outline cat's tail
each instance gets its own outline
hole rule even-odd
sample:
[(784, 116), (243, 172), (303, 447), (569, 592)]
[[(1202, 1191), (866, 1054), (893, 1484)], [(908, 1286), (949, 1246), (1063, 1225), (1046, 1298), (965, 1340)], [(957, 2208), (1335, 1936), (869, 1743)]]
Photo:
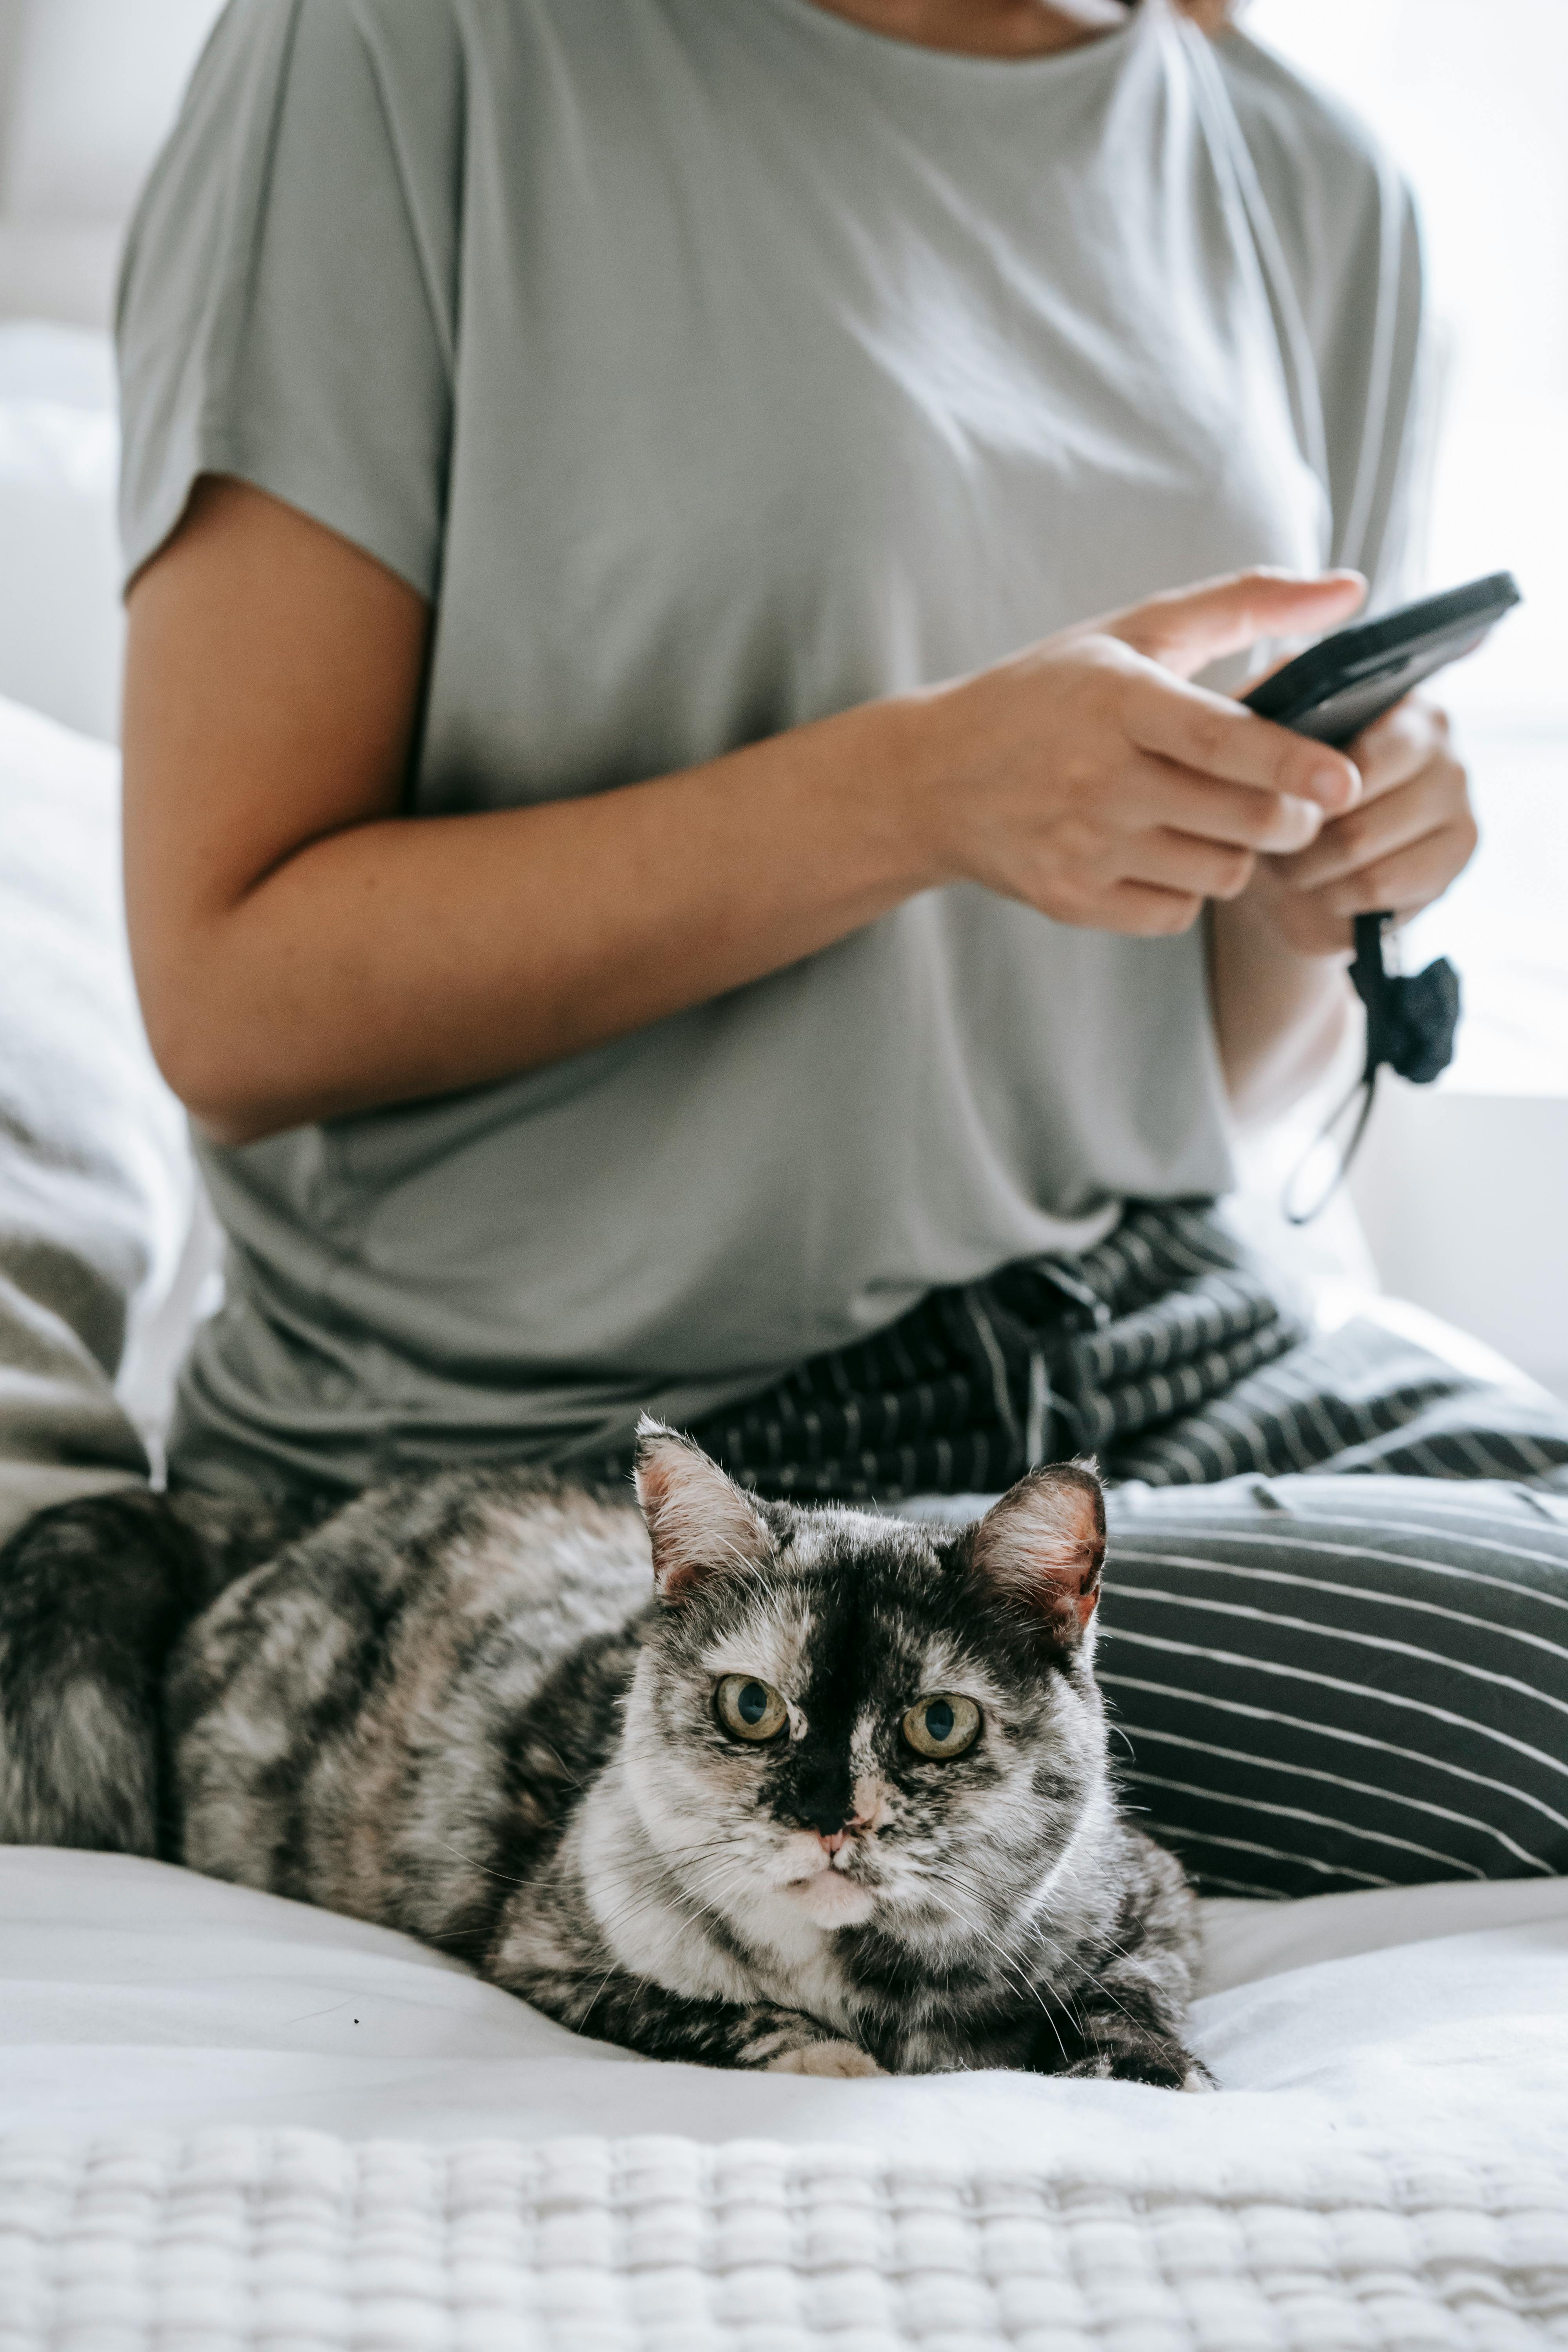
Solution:
[(277, 1551), (298, 1529), (267, 1509), (130, 1489), (47, 1508), (26, 1522), (0, 1550), (0, 1842), (173, 1855), (174, 1831), (163, 1723), (163, 1686), (168, 1658), (183, 1629), (234, 1578)]

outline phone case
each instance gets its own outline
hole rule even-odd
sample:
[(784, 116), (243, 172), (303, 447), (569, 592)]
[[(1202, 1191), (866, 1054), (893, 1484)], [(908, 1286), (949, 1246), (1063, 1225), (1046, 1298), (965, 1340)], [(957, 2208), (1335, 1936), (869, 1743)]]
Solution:
[(1522, 600), (1512, 573), (1503, 572), (1413, 603), (1371, 621), (1352, 625), (1308, 649), (1244, 698), (1247, 707), (1275, 722), (1332, 746), (1345, 745), (1425, 678), (1476, 648), (1507, 611)]

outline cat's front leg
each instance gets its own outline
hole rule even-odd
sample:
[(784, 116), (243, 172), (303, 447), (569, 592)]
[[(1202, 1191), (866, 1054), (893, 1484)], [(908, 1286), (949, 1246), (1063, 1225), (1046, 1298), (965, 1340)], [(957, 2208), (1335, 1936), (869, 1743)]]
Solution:
[[(720, 2030), (728, 2041), (731, 2055), (713, 2062), (756, 2071), (842, 2079), (880, 2076), (885, 2070), (858, 2043), (837, 2035), (808, 2014), (764, 2002), (746, 2006), (688, 2001), (651, 1986), (656, 1996), (685, 2010), (716, 2009), (723, 2021)], [(668, 2050), (658, 2054), (677, 2054)]]
[(1176, 2091), (1210, 2092), (1217, 2087), (1207, 2069), (1173, 2033), (1109, 2011), (1091, 2011), (1072, 2022), (1062, 2019), (1060, 2040), (1048, 2030), (1037, 2034), (1031, 2064), (1035, 2070), (1072, 2078), (1128, 2081)]
[(787, 2049), (763, 2063), (764, 2071), (846, 2079), (884, 2075), (885, 2071), (860, 2045), (840, 2039), (819, 2038)]
[(1176, 1858), (1142, 1835), (1129, 1832), (1126, 1842), (1127, 1892), (1119, 1916), (1092, 1975), (1065, 1996), (1058, 1989), (1041, 1986), (1042, 2009), (1031, 2029), (1031, 2069), (1081, 2078), (1123, 2080), (1174, 2090), (1206, 2093), (1218, 2087), (1205, 2067), (1185, 2046), (1184, 2037), (1199, 1937), (1195, 1903)]
[(508, 1989), (576, 2032), (658, 2058), (720, 2067), (838, 2077), (878, 2075), (883, 2071), (868, 2053), (805, 2013), (766, 2003), (744, 2004), (683, 1997), (649, 1979), (616, 1969), (590, 1974), (544, 1971), (509, 1975)]
[(1044, 1986), (1027, 2028), (1028, 2044), (1023, 2063), (1031, 2071), (1078, 2078), (1131, 2081), (1173, 2090), (1203, 2092), (1217, 2088), (1204, 2064), (1184, 2045), (1189, 1979), (1184, 1958), (1146, 1941), (1133, 1946), (1069, 1993)]

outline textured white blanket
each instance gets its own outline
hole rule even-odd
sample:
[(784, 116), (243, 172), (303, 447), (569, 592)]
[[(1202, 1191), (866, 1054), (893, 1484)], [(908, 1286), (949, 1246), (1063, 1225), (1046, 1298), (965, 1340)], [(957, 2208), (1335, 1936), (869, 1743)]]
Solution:
[(235, 2132), (180, 2145), (118, 2140), (92, 2152), (11, 2146), (0, 2159), (0, 2344), (16, 2352), (987, 2352), (1003, 2345), (1037, 2352), (1239, 2352), (1243, 2349), (1532, 2352), (1568, 2337), (1561, 2186), (1524, 2169), (1354, 2160), (1275, 2180), (1131, 2188), (1091, 2166), (965, 2168), (863, 2149), (651, 2139), (434, 2148)]
[(747, 2352), (952, 2352), (1377, 2347), (1568, 2346), (1568, 1885), (1462, 1885), (1279, 1906), (1213, 1905), (1197, 2039), (1226, 2089), (1213, 2099), (998, 2074), (860, 2084), (734, 2076), (652, 2064), (573, 2037), (405, 1939), (147, 1864), (10, 1850), (0, 1860), (0, 2352), (676, 2352), (720, 2344)]

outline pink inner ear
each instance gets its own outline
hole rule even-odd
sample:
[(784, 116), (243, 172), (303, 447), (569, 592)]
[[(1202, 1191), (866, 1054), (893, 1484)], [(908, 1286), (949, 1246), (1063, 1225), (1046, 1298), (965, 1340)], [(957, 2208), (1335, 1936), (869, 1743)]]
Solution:
[(1106, 1542), (1102, 1490), (1092, 1466), (1071, 1464), (1030, 1473), (993, 1507), (976, 1530), (972, 1559), (974, 1571), (1001, 1594), (1036, 1608), (1047, 1618), (1059, 1621), (1070, 1614), (1079, 1630), (1087, 1624), (1096, 1607)]
[(768, 1530), (743, 1494), (697, 1445), (647, 1420), (641, 1427), (635, 1475), (637, 1494), (649, 1533), (658, 1598), (669, 1604), (678, 1603), (711, 1573), (759, 1565), (768, 1552)]

